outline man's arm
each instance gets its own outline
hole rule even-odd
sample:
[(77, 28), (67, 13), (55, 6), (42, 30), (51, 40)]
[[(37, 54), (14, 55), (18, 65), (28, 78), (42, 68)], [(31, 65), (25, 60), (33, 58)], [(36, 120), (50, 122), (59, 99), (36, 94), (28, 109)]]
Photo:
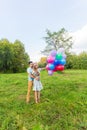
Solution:
[(35, 78), (35, 76), (34, 75), (30, 73), (31, 74), (29, 74), (31, 78)]

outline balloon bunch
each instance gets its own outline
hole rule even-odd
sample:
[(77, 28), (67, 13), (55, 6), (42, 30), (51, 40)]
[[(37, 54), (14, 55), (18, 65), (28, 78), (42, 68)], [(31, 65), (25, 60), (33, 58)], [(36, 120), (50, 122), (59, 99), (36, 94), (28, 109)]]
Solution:
[(59, 71), (63, 71), (64, 70), (64, 66), (66, 63), (66, 55), (64, 51), (64, 48), (59, 48), (59, 50), (58, 51), (54, 50), (52, 50), (50, 54), (47, 58), (47, 62), (46, 69), (47, 70), (49, 75), (52, 75), (54, 72)]

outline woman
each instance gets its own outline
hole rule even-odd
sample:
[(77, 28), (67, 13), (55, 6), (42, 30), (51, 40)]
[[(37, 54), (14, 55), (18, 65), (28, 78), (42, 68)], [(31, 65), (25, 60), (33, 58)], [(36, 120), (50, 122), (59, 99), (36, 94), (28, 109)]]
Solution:
[(35, 103), (41, 102), (40, 101), (40, 91), (43, 89), (42, 84), (40, 80), (40, 70), (38, 68), (38, 64), (36, 62), (33, 66), (33, 67), (32, 75), (37, 78), (34, 78), (33, 84), (33, 88), (35, 99)]

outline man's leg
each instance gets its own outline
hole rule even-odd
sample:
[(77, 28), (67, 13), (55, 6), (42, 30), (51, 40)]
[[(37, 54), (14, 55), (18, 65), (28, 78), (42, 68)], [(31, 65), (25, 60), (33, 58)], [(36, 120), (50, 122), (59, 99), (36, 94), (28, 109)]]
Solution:
[(32, 81), (28, 81), (28, 88), (26, 100), (27, 104), (30, 100), (30, 94), (33, 83)]

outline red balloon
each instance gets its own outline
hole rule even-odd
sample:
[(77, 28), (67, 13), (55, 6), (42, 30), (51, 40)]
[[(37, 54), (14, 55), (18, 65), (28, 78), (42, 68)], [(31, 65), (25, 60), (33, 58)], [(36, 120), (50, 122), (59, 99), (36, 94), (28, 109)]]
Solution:
[(54, 72), (58, 71), (57, 70), (56, 66), (53, 71)]
[(58, 66), (57, 67), (56, 65), (55, 70), (58, 71)]
[(56, 65), (56, 70), (59, 71), (63, 71), (64, 70), (64, 66), (62, 65), (58, 65), (57, 67)]

